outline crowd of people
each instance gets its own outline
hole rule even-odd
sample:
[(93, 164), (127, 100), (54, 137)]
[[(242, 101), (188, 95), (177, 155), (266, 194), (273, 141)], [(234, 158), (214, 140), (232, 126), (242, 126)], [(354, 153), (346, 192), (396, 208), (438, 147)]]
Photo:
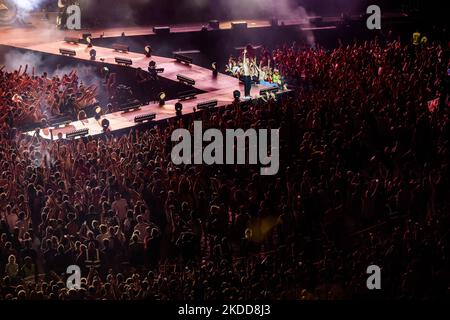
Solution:
[[(282, 85), (283, 79), (279, 70), (275, 67), (274, 69), (274, 63), (270, 51), (266, 48), (253, 48), (250, 44), (246, 48), (250, 62), (249, 64), (250, 70), (250, 75), (254, 83), (273, 84)], [(242, 53), (239, 57), (230, 56), (225, 69), (226, 73), (237, 78), (241, 78), (244, 74), (244, 57)]]
[[(375, 41), (338, 48), (330, 52), (319, 49), (299, 50), (294, 46), (275, 50), (271, 56), (284, 75), (304, 83), (292, 97), (242, 106), (237, 103), (224, 108), (172, 119), (162, 126), (132, 131), (123, 136), (90, 137), (72, 141), (53, 141), (21, 136), (12, 127), (0, 140), (0, 299), (103, 300), (168, 299), (187, 300), (288, 299), (302, 300), (386, 297), (391, 298), (434, 298), (450, 296), (450, 202), (450, 157), (448, 139), (450, 132), (450, 110), (446, 93), (448, 89), (448, 59), (442, 46), (431, 44), (424, 48), (412, 48), (397, 41), (381, 44)], [(203, 120), (203, 128), (280, 128), (280, 170), (277, 176), (259, 176), (259, 167), (243, 165), (173, 165), (170, 155), (172, 149), (171, 134), (177, 127), (192, 128), (194, 120)], [(375, 264), (382, 268), (383, 290), (375, 293), (366, 288), (367, 267)], [(67, 289), (66, 268), (71, 265), (80, 266), (83, 278), (80, 289)], [(2, 79), (29, 79), (42, 89), (47, 80), (15, 72), (1, 75)], [(12, 93), (16, 80), (0, 84), (2, 91)], [(440, 104), (431, 111), (427, 102), (438, 97)]]
[(51, 77), (46, 73), (39, 75), (35, 74), (35, 70), (28, 70), (28, 65), (23, 68), (9, 72), (3, 67), (0, 70), (0, 122), (4, 128), (5, 125), (16, 127), (29, 126), (35, 124), (41, 124), (43, 120), (49, 122), (60, 117), (69, 115), (76, 116), (80, 110), (96, 102), (97, 88), (95, 85), (85, 85), (79, 78), (75, 69), (70, 73)]

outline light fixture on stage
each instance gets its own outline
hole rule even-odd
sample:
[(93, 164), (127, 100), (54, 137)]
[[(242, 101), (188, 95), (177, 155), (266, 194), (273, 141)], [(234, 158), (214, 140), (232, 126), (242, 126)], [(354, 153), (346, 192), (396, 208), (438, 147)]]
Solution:
[(189, 90), (181, 92), (178, 95), (179, 100), (183, 100), (192, 99), (196, 97), (197, 93), (197, 91), (195, 90)]
[(90, 38), (92, 38), (92, 33), (83, 33), (82, 35), (82, 39), (83, 39), (87, 41), (88, 36)]
[(218, 75), (218, 73), (217, 62), (213, 62), (211, 66), (212, 68), (213, 77), (217, 77)]
[(95, 49), (91, 49), (89, 53), (90, 57), (91, 62), (92, 61), (95, 61), (96, 59), (96, 51)]
[(88, 48), (92, 48), (93, 47), (92, 40), (91, 36), (87, 36), (89, 37), (86, 37), (86, 41), (88, 44)]
[(235, 102), (239, 102), (240, 101), (241, 93), (239, 90), (235, 90), (233, 93), (234, 100)]
[(166, 26), (162, 26), (160, 27), (153, 27), (153, 31), (154, 33), (160, 35), (164, 35), (162, 34), (166, 35), (170, 34), (170, 27)]
[(199, 110), (210, 109), (216, 107), (218, 104), (218, 100), (213, 100), (207, 101), (197, 104), (197, 109)]
[(179, 102), (178, 101), (175, 105), (175, 107), (176, 115), (178, 116), (182, 115), (182, 113), (183, 105)]
[(195, 80), (185, 76), (179, 74), (178, 73), (177, 78), (179, 81), (188, 85), (194, 86), (196, 82), (195, 81)]
[(107, 68), (106, 66), (102, 68), (101, 70), (101, 74), (106, 80), (109, 76), (110, 71), (108, 67)]
[(149, 58), (152, 56), (152, 49), (150, 45), (146, 45), (144, 49), (146, 57)]
[(115, 59), (116, 63), (120, 65), (131, 66), (133, 63), (131, 59), (127, 59), (116, 57)]
[(192, 58), (179, 54), (174, 54), (174, 58), (177, 62), (182, 63), (184, 62), (185, 63), (188, 65), (192, 64), (193, 60)]
[(65, 37), (64, 40), (65, 42), (73, 44), (77, 44), (79, 43), (79, 39), (75, 37)]
[(214, 30), (218, 30), (220, 27), (220, 22), (217, 20), (210, 20), (209, 23), (209, 27)]
[(73, 57), (74, 56), (76, 56), (76, 51), (62, 48), (59, 49), (60, 54)]
[(85, 129), (76, 130), (66, 134), (66, 139), (73, 139), (77, 137), (81, 137), (85, 136), (89, 134), (89, 129), (87, 128), (83, 128)]
[(110, 123), (108, 119), (104, 119), (101, 121), (101, 125), (104, 131), (107, 131), (109, 129)]
[(155, 113), (148, 113), (150, 114), (145, 114), (140, 116), (136, 116), (134, 119), (134, 122), (137, 123), (141, 123), (147, 121), (151, 121), (157, 118)]
[(161, 106), (165, 105), (165, 102), (166, 96), (165, 92), (162, 92), (158, 94), (159, 105)]
[(232, 22), (231, 25), (231, 29), (236, 30), (243, 30), (247, 29), (248, 25), (249, 24), (245, 21), (235, 21), (237, 22)]
[(117, 52), (128, 53), (129, 51), (129, 46), (125, 44), (117, 43), (116, 43), (112, 45), (112, 49)]
[(103, 109), (98, 105), (95, 109), (95, 113), (97, 114), (101, 114), (100, 115), (103, 113)]
[(129, 112), (133, 110), (138, 110), (142, 107), (142, 103), (138, 100), (137, 99), (132, 101), (131, 101), (127, 103), (121, 105), (120, 107), (120, 111), (125, 112), (123, 113)]

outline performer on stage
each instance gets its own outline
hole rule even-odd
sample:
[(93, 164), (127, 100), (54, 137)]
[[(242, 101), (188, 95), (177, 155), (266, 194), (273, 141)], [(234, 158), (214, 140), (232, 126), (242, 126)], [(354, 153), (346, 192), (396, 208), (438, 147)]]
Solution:
[(251, 99), (251, 86), (252, 82), (251, 71), (251, 61), (249, 57), (247, 56), (248, 52), (246, 47), (243, 53), (242, 72), (243, 76), (243, 80), (245, 88), (244, 90), (245, 92), (245, 98), (247, 99)]
[(66, 28), (67, 18), (67, 7), (70, 5), (69, 0), (58, 0), (58, 5), (57, 3), (58, 9), (57, 21), (56, 23), (58, 28), (62, 30)]

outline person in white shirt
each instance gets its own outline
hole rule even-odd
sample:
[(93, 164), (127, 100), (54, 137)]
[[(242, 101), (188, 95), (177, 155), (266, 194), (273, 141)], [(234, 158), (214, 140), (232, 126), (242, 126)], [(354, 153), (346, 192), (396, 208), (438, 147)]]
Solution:
[(243, 76), (244, 87), (245, 97), (246, 99), (251, 98), (251, 68), (250, 64), (251, 64), (249, 57), (247, 55), (247, 49), (244, 49), (243, 54), (242, 72)]
[(115, 200), (112, 204), (112, 209), (117, 217), (120, 219), (120, 223), (122, 223), (125, 219), (127, 215), (128, 208), (128, 204), (126, 200), (122, 198), (120, 193), (116, 193), (115, 196)]

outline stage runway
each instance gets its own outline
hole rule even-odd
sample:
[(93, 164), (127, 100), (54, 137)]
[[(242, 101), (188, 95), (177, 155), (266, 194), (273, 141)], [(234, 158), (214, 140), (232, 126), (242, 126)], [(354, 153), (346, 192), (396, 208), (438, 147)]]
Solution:
[[(130, 59), (133, 63), (132, 68), (141, 68), (146, 71), (149, 63), (152, 59), (157, 63), (157, 67), (166, 69), (160, 76), (177, 82), (177, 75), (180, 74), (196, 81), (194, 87), (205, 92), (197, 95), (194, 99), (183, 101), (183, 114), (193, 113), (199, 103), (214, 100), (218, 100), (218, 107), (228, 106), (234, 101), (233, 93), (236, 89), (243, 93), (243, 84), (233, 77), (219, 73), (217, 77), (213, 77), (212, 70), (201, 67), (194, 64), (188, 65), (176, 62), (173, 58), (154, 56), (148, 58), (143, 54), (131, 52), (127, 53), (119, 53), (109, 48), (93, 46), (97, 53), (97, 61), (107, 65), (116, 64), (115, 57)], [(5, 44), (46, 54), (60, 55), (59, 49), (63, 48), (76, 51), (76, 59), (83, 61), (90, 60), (89, 50), (93, 49), (84, 44), (71, 44), (60, 40), (67, 36), (74, 36), (79, 37), (80, 31), (55, 31), (49, 33), (47, 29), (38, 32), (26, 29), (13, 29), (7, 32), (9, 36), (5, 37), (4, 32), (0, 38), (0, 44)], [(156, 103), (145, 105), (139, 110), (126, 113), (120, 112), (105, 115), (100, 119), (108, 119), (110, 123), (110, 131), (116, 131), (135, 127), (134, 117), (151, 113), (156, 113), (156, 121), (162, 121), (176, 116), (175, 105), (179, 100), (169, 100), (163, 107)], [(57, 140), (60, 132), (65, 139), (66, 134), (78, 130), (88, 128), (90, 136), (103, 134), (103, 129), (99, 121), (91, 118), (85, 121), (75, 121), (64, 127), (52, 129), (52, 136), (49, 128), (42, 129), (40, 135), (48, 140), (52, 137)], [(259, 85), (252, 88), (252, 95), (257, 99), (260, 90), (270, 88), (266, 86)], [(22, 37), (17, 38), (10, 36), (16, 32), (20, 33)], [(36, 132), (32, 131), (26, 134), (32, 135)]]

